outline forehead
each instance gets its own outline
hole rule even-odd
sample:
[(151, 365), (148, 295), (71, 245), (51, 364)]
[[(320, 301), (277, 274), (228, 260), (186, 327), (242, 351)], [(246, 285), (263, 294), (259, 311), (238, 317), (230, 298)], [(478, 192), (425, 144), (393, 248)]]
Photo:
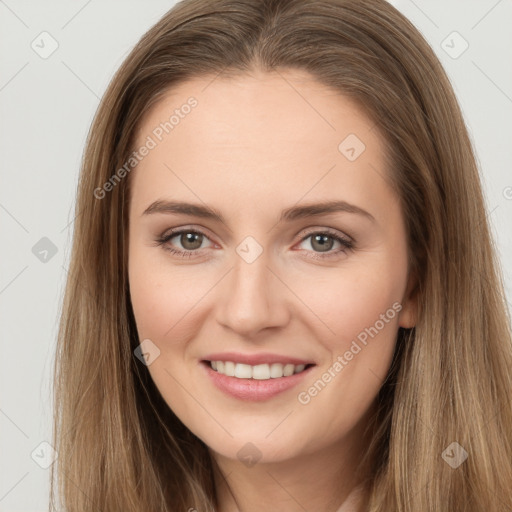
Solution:
[(171, 89), (146, 112), (139, 125), (135, 148), (140, 148), (151, 139), (152, 148), (138, 164), (132, 175), (134, 198), (153, 200), (155, 193), (165, 194), (184, 193), (190, 198), (232, 195), (230, 202), (254, 200), (256, 205), (263, 206), (259, 198), (271, 195), (275, 201), (281, 192), (288, 203), (299, 200), (306, 193), (312, 201), (315, 195), (335, 190), (352, 190), (352, 199), (357, 200), (378, 192), (378, 187), (385, 186), (384, 152), (385, 146), (373, 123), (356, 104), (347, 97), (318, 82), (307, 73), (295, 71), (281, 71), (274, 73), (256, 73), (233, 77), (202, 77), (183, 82)]
[[(327, 144), (341, 140), (346, 131), (368, 140), (377, 136), (369, 131), (374, 128), (374, 124), (356, 104), (346, 96), (320, 83), (305, 71), (289, 70), (269, 73), (258, 72), (232, 77), (198, 77), (176, 85), (163, 94), (162, 98), (145, 113), (139, 124), (137, 141), (142, 142), (145, 136), (152, 133), (162, 123), (171, 121), (173, 136), (190, 136), (192, 132), (203, 137), (201, 143), (214, 144), (217, 148), (219, 142), (254, 144), (263, 143), (269, 147), (306, 138), (313, 144), (323, 138)], [(197, 105), (189, 109), (192, 97)]]

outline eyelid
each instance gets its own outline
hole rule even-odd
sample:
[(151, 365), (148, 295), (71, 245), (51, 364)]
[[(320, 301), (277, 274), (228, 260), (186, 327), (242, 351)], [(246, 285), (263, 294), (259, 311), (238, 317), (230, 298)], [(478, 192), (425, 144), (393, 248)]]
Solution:
[(175, 236), (184, 232), (191, 232), (203, 235), (211, 241), (211, 237), (208, 230), (200, 226), (198, 227), (194, 225), (187, 225), (165, 230), (159, 237), (161, 239), (167, 238)]
[(304, 237), (319, 233), (332, 235), (333, 236), (338, 237), (342, 239), (348, 243), (355, 243), (354, 238), (345, 233), (333, 228), (317, 226), (316, 227), (308, 228), (303, 229), (299, 234), (300, 241), (302, 241)]

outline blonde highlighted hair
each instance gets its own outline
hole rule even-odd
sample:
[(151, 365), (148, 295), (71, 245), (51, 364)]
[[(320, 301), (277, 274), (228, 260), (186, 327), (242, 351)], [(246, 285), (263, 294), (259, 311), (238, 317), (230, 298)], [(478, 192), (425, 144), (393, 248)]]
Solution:
[[(396, 9), (383, 0), (184, 0), (175, 6), (141, 38), (113, 78), (100, 103), (87, 139), (78, 186), (73, 244), (59, 331), (54, 377), (54, 445), (60, 455), (51, 472), (51, 507), (59, 499), (67, 512), (101, 511), (215, 511), (216, 502), (212, 463), (205, 445), (180, 422), (161, 397), (147, 370), (133, 354), (139, 342), (131, 305), (127, 275), (127, 231), (130, 176), (126, 177), (100, 199), (94, 194), (126, 161), (131, 153), (142, 114), (174, 85), (199, 76), (240, 75), (255, 70), (301, 69), (354, 101), (365, 111), (386, 142), (389, 177), (399, 197), (406, 224), (411, 267), (417, 278), (418, 319), (414, 329), (399, 329), (393, 365), (378, 397), (379, 408), (373, 422), (377, 429), (366, 459), (371, 461), (369, 512), (443, 511), (458, 512), (501, 512), (512, 509), (512, 336), (500, 268), (488, 223), (475, 156), (457, 100), (441, 63), (417, 29)], [(462, 464), (454, 469), (441, 455), (455, 441), (469, 454)]]

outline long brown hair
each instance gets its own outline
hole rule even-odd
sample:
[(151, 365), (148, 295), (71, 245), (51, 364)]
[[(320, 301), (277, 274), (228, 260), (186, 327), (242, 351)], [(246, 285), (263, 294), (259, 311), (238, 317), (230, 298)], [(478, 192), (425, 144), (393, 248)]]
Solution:
[[(386, 142), (390, 178), (399, 196), (406, 225), (412, 270), (417, 277), (418, 318), (414, 329), (399, 329), (393, 366), (380, 392), (376, 433), (368, 455), (373, 461), (368, 512), (436, 511), (499, 512), (512, 508), (512, 337), (499, 264), (489, 228), (475, 157), (457, 100), (440, 62), (419, 32), (402, 14), (384, 0), (186, 0), (177, 4), (142, 37), (115, 75), (103, 97), (90, 130), (84, 154), (78, 188), (71, 260), (62, 311), (54, 373), (55, 404), (54, 445), (60, 456), (52, 467), (51, 504), (57, 494), (68, 512), (100, 511), (215, 511), (216, 502), (213, 468), (206, 446), (184, 426), (164, 402), (145, 367), (133, 354), (139, 343), (130, 301), (127, 271), (128, 175), (100, 194), (96, 193), (130, 157), (142, 114), (173, 86), (194, 77), (294, 68), (307, 71), (320, 82), (346, 95), (364, 109)], [(457, 468), (447, 462), (454, 453), (468, 455)]]

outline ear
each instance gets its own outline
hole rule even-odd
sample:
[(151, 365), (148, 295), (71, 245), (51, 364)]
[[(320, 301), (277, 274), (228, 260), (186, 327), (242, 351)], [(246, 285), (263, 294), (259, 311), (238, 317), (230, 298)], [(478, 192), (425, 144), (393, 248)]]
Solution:
[(418, 296), (416, 287), (417, 281), (416, 275), (412, 271), (409, 275), (407, 286), (404, 296), (401, 303), (402, 305), (402, 309), (399, 314), (399, 326), (405, 328), (411, 328), (415, 326), (417, 321)]

